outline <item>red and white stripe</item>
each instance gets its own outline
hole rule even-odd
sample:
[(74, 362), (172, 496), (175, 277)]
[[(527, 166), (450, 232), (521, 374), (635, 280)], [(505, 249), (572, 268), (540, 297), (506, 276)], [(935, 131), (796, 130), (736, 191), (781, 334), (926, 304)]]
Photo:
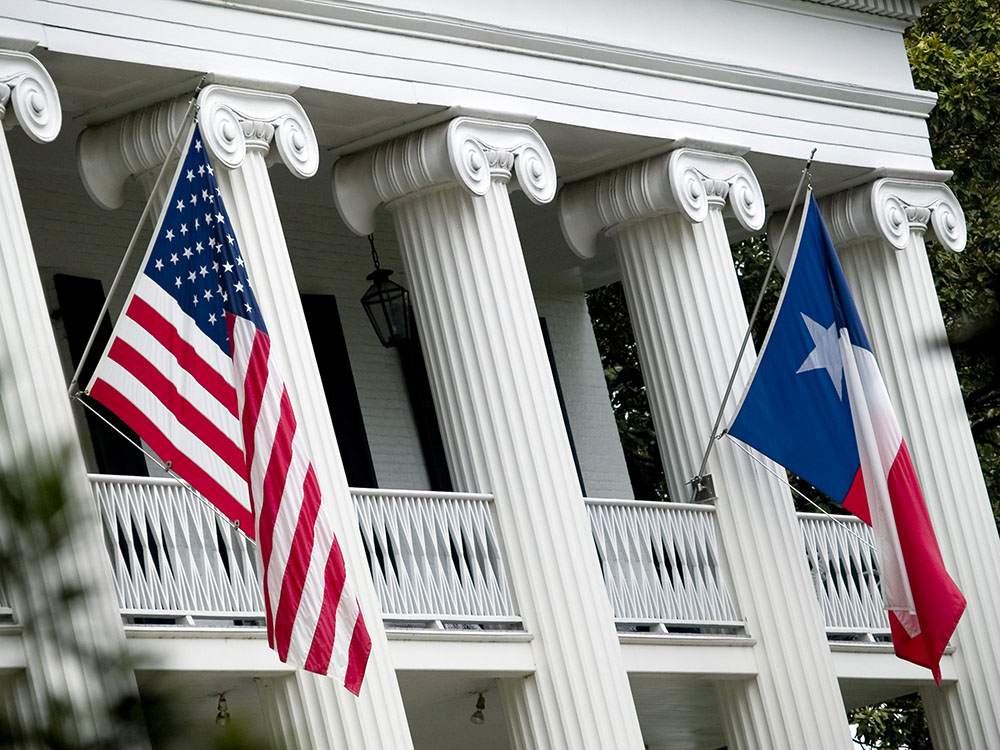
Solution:
[(333, 531), (334, 523), (321, 501), (318, 482), (292, 409), (289, 394), (270, 354), (270, 338), (249, 320), (229, 314), (227, 318), (233, 355), (250, 488), (256, 519), (256, 534), (262, 561), (269, 642), (283, 660), (314, 672), (330, 674), (357, 695), (372, 646), (355, 595), (347, 583), (345, 563)]
[(238, 414), (237, 392), (233, 385), (233, 362), (156, 283), (141, 273), (87, 393), (108, 407), (134, 429), (162, 460), (170, 462), (170, 467), (252, 538), (256, 536), (247, 486), (242, 430)]
[(884, 382), (872, 351), (853, 345), (846, 328), (840, 330), (840, 347), (861, 467), (844, 504), (846, 508), (872, 525), (876, 543), (883, 596), (889, 615), (895, 651), (900, 657), (931, 669), (936, 681), (941, 679), (939, 661), (965, 607), (965, 599), (946, 571), (915, 472)]

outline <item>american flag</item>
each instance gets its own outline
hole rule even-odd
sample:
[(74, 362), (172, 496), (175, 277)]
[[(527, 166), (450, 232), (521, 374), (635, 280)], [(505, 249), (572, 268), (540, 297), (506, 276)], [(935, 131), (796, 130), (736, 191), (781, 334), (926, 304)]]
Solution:
[(247, 269), (196, 124), (139, 274), (126, 301), (125, 308), (86, 391), (118, 415), (179, 475), (257, 542), (262, 564), (268, 640), (283, 661), (336, 678), (355, 694), (359, 693), (371, 645), (355, 594), (346, 578), (346, 569), (328, 511), (322, 504), (317, 478), (275, 358), (270, 356), (271, 342), (250, 283)]

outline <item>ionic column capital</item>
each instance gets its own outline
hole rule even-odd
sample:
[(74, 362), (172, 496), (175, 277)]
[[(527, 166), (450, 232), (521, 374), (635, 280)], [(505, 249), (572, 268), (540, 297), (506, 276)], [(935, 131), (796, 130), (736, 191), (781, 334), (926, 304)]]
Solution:
[(182, 126), (191, 98), (189, 94), (151, 105), (102, 124), (86, 128), (80, 135), (77, 142), (77, 165), (85, 188), (93, 201), (105, 209), (117, 209), (124, 203), (124, 186), (129, 178), (147, 176), (152, 180), (166, 158), (171, 145)]
[(212, 84), (202, 89), (197, 100), (201, 130), (210, 154), (218, 163), (230, 169), (238, 168), (243, 162), (248, 146), (267, 148), (273, 138), (279, 158), (294, 175), (301, 178), (311, 177), (316, 173), (319, 163), (319, 147), (312, 124), (300, 103), (290, 95)]
[[(269, 150), (273, 139), (279, 157), (296, 176), (304, 178), (315, 174), (319, 161), (319, 149), (311, 123), (300, 104), (288, 95), (211, 84), (203, 88), (197, 97), (198, 117), (204, 140), (214, 163), (233, 169), (242, 165), (248, 146)], [(161, 167), (174, 140), (183, 125), (192, 96), (183, 95), (129, 113), (112, 121), (87, 128), (77, 142), (77, 162), (85, 188), (95, 202), (107, 209), (118, 209), (124, 201), (124, 186), (130, 177), (151, 178)]]
[(556, 183), (555, 164), (547, 147), (536, 131), (528, 125), (464, 117), (458, 117), (448, 122), (406, 135), (337, 161), (333, 173), (333, 194), (339, 213), (349, 228), (359, 234), (368, 234), (374, 229), (374, 212), (378, 206), (438, 185), (456, 183), (478, 197), (485, 195), (494, 179), (508, 181), (513, 173), (520, 187), (531, 201), (537, 204), (549, 203), (555, 195)]
[(834, 244), (847, 244), (864, 239), (881, 239), (900, 251), (908, 246), (911, 233), (923, 234), (929, 227), (937, 241), (948, 249), (958, 252), (965, 248), (967, 235), (964, 213), (952, 191), (944, 183), (894, 178), (882, 178), (868, 184), (841, 192), (820, 200), (820, 207)]
[(53, 141), (60, 131), (62, 119), (59, 97), (54, 83), (48, 72), (36, 58), (24, 52), (0, 50), (0, 120), (4, 119), (7, 103), (11, 102), (17, 122), (32, 139), (40, 143)]
[(741, 225), (750, 231), (759, 231), (764, 224), (765, 208), (761, 188), (749, 164), (740, 156), (689, 148), (679, 149), (625, 166), (564, 188), (560, 195), (559, 215), (564, 234), (570, 247), (582, 258), (592, 258), (596, 253), (598, 235), (620, 225), (667, 213), (682, 213), (695, 223), (705, 221), (711, 208), (721, 209), (726, 203)]

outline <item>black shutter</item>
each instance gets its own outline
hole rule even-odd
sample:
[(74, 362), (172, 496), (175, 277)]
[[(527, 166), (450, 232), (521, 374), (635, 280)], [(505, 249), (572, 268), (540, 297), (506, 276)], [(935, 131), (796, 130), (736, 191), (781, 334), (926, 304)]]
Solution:
[[(140, 439), (126, 424), (102, 405), (88, 397), (82, 396), (88, 403), (115, 427), (110, 425), (88, 409), (84, 409), (99, 473), (135, 476), (148, 476), (145, 456), (136, 446)], [(74, 368), (78, 365), (105, 299), (101, 280), (56, 273), (54, 280), (60, 315), (66, 332), (71, 360)], [(111, 335), (112, 323), (109, 316), (105, 316), (99, 329), (98, 334), (78, 381), (81, 387), (87, 383)]]
[(549, 332), (545, 317), (539, 317), (539, 322), (544, 341), (562, 415), (582, 493), (586, 497), (586, 490), (573, 436), (555, 361)]
[(378, 488), (377, 481), (355, 383), (350, 365), (346, 343), (335, 297), (331, 295), (301, 295), (302, 302), (328, 405), (348, 482), (351, 487)]
[(411, 319), (410, 328), (410, 340), (398, 346), (398, 350), (414, 419), (419, 438), (431, 489), (435, 491), (450, 492), (453, 488), (439, 425), (435, 409), (430, 385), (415, 323)]

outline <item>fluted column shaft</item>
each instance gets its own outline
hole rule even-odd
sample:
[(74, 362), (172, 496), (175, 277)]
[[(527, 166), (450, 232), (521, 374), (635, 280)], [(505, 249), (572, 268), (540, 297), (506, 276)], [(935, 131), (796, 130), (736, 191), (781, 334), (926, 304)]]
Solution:
[[(672, 499), (686, 502), (692, 495), (689, 479), (696, 474), (748, 322), (721, 213), (725, 200), (733, 201), (741, 222), (753, 231), (763, 224), (763, 198), (748, 165), (741, 158), (681, 149), (565, 189), (561, 209), (566, 236), (582, 256), (594, 248), (593, 237), (580, 235), (578, 217), (610, 233), (616, 250), (656, 432)], [(804, 553), (804, 543), (788, 490), (728, 439), (716, 443), (708, 469), (714, 479), (720, 546), (750, 635), (756, 639), (754, 650), (759, 672), (754, 681), (720, 681), (717, 686), (729, 748), (760, 750), (775, 748), (849, 748), (851, 744), (845, 710)], [(743, 359), (735, 384), (737, 399), (747, 384), (753, 365), (752, 350)], [(735, 403), (729, 402), (727, 419), (735, 412)]]
[[(121, 658), (125, 650), (125, 639), (111, 571), (66, 392), (55, 341), (4, 132), (0, 128), (0, 464), (5, 472), (26, 477), (37, 472), (58, 472), (66, 497), (65, 513), (48, 520), (66, 538), (57, 548), (45, 549), (46, 540), (2, 528), (0, 536), (15, 560), (30, 561), (32, 568), (5, 573), (23, 577), (9, 585), (15, 616), (27, 622), (23, 637), (27, 665), (25, 682), (33, 716), (21, 716), (24, 720), (62, 727), (69, 742), (104, 745), (117, 740), (125, 746), (145, 746), (142, 736), (121, 737), (113, 712), (119, 702), (138, 695), (134, 675), (124, 667), (107, 668), (108, 660)], [(44, 68), (29, 54), (0, 52), (0, 121), (11, 96), (19, 123), (37, 142), (51, 141), (58, 133), (61, 116), (56, 90)], [(12, 701), (23, 714), (26, 701)], [(67, 600), (66, 594), (77, 591), (81, 593)]]
[[(844, 708), (813, 587), (806, 567), (804, 544), (788, 491), (728, 439), (717, 442), (709, 466), (717, 493), (716, 514), (722, 547), (748, 630), (754, 638), (759, 673), (754, 683), (720, 683), (718, 693), (726, 716), (727, 740), (731, 748), (847, 748), (850, 742)], [(676, 213), (627, 226), (615, 235), (622, 276), (659, 443), (673, 498), (687, 499), (692, 491), (685, 481), (696, 472), (747, 323), (720, 210), (712, 210), (704, 223), (694, 224)], [(744, 391), (753, 365), (752, 351), (741, 366), (733, 392)], [(735, 413), (731, 403), (727, 417)]]
[(821, 210), (828, 215), (843, 267), (880, 365), (916, 469), (945, 563), (967, 600), (968, 606), (952, 638), (957, 682), (940, 688), (929, 686), (921, 690), (935, 749), (1000, 748), (1000, 646), (995, 635), (1000, 616), (1000, 543), (950, 351), (945, 344), (946, 333), (925, 248), (924, 233), (930, 223), (939, 241), (947, 248), (960, 251), (964, 245), (964, 218), (952, 193), (943, 185), (886, 180), (851, 191), (894, 232), (850, 231), (843, 227), (843, 208), (851, 204), (849, 193), (821, 202)]
[(275, 741), (294, 747), (364, 748), (368, 750), (404, 750), (412, 745), (400, 692), (389, 654), (380, 605), (371, 579), (358, 528), (357, 518), (341, 459), (265, 161), (273, 140), (285, 164), (300, 178), (312, 175), (318, 164), (318, 150), (311, 127), (301, 108), (292, 98), (209, 85), (200, 95), (202, 133), (215, 165), (218, 183), (245, 256), (254, 289), (271, 337), (293, 403), (298, 426), (306, 435), (325, 505), (329, 505), (342, 551), (373, 643), (360, 697), (356, 698), (332, 679), (303, 672), (285, 686), (297, 694), (293, 702), (309, 709), (290, 713), (293, 725), (275, 728)]
[[(643, 743), (618, 640), (539, 324), (506, 185), (513, 170), (529, 195), (539, 203), (552, 198), (555, 166), (532, 129), (460, 118), (443, 130), (423, 132), (345, 161), (337, 175), (338, 206), (357, 230), (365, 226), (345, 205), (344, 196), (358, 196), (342, 181), (375, 170), (380, 196), (392, 213), (402, 250), (452, 476), (458, 490), (494, 493), (498, 522), (520, 612), (532, 640), (536, 671), (530, 677), (500, 681), (511, 743), (516, 749), (591, 750), (639, 750)], [(448, 178), (449, 163), (436, 157), (447, 144), (469, 172)], [(409, 186), (391, 193), (414, 173), (424, 175)], [(397, 167), (380, 171), (395, 155), (407, 153), (412, 157), (390, 162)]]

